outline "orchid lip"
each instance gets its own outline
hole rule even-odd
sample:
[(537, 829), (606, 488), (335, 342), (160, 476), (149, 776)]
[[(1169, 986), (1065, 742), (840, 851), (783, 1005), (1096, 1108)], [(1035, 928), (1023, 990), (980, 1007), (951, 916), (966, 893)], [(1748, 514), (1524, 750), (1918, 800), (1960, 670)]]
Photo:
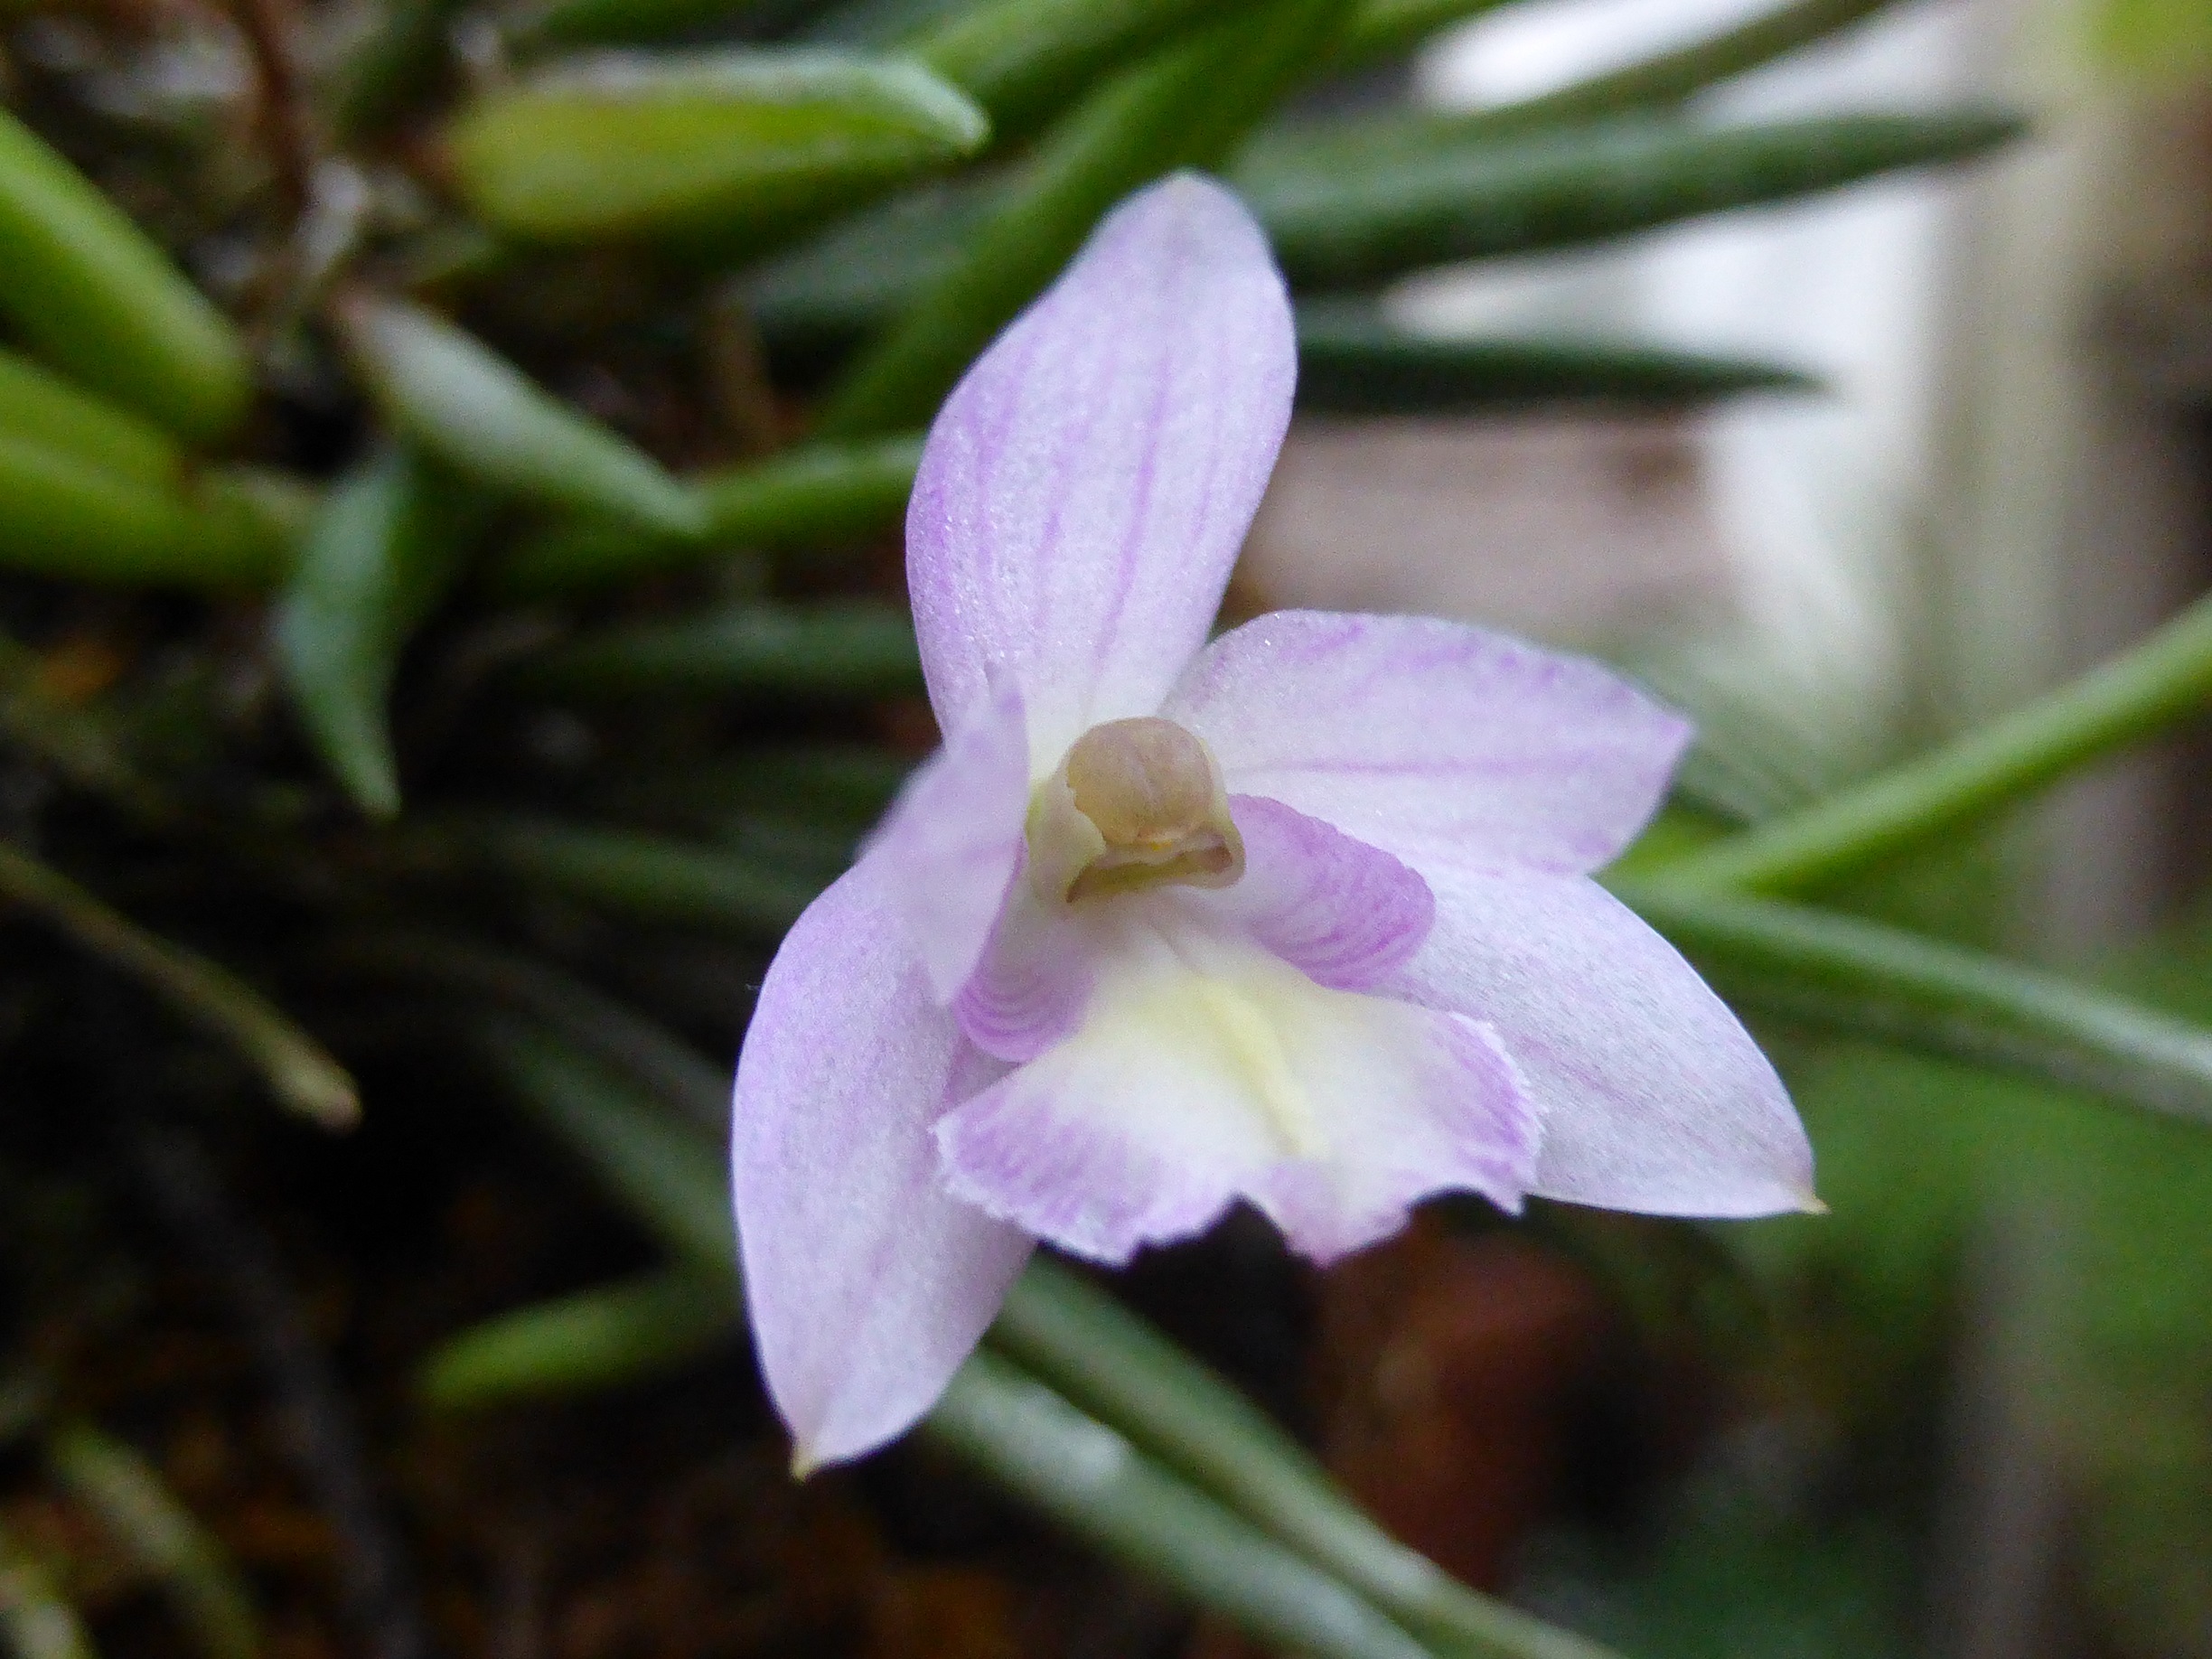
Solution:
[(1234, 884), (1243, 874), (1245, 848), (1231, 814), (1221, 769), (1204, 742), (1185, 727), (1158, 716), (1112, 720), (1090, 728), (1072, 745), (1061, 765), (1034, 791), (1026, 827), (1029, 876), (1040, 897), (1053, 904), (1073, 904), (1167, 885), (1222, 887)]

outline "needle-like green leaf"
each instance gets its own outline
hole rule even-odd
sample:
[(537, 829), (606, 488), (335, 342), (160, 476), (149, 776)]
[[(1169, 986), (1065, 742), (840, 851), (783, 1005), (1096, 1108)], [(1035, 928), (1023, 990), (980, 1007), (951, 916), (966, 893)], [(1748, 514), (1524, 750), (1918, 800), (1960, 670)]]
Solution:
[(518, 667), (517, 682), (539, 689), (567, 694), (675, 692), (768, 695), (790, 698), (872, 697), (922, 689), (921, 667), (912, 621), (903, 610), (876, 601), (824, 601), (804, 606), (758, 602), (673, 622), (635, 624), (586, 636)]

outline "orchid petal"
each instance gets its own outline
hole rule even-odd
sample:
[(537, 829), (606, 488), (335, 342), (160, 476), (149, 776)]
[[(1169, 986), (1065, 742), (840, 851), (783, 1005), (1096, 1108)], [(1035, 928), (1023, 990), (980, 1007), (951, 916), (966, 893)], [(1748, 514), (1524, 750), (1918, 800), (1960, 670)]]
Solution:
[(1147, 951), (1127, 940), (1101, 979), (1078, 1031), (947, 1116), (936, 1129), (947, 1185), (957, 1196), (1076, 1253), (1108, 1262), (1204, 1229), (1239, 1195), (1267, 1213), (1300, 1252), (1326, 1262), (1397, 1230), (1415, 1200), (1443, 1188), (1469, 1188), (1514, 1208), (1534, 1166), (1538, 1127), (1511, 1064), (1488, 1030), (1474, 1020), (1321, 987), (1253, 945), (1186, 935)]
[(1202, 912), (1217, 915), (1325, 988), (1361, 991), (1378, 984), (1418, 951), (1433, 923), (1435, 903), (1423, 878), (1392, 856), (1273, 800), (1241, 794), (1231, 798), (1232, 817), (1244, 842), (1246, 864), (1242, 878), (1225, 889), (1188, 891), (1185, 902)]
[(1685, 722), (1596, 663), (1546, 652), (1502, 634), (1437, 619), (1283, 612), (1262, 616), (1217, 640), (1188, 670), (1161, 711), (1208, 742), (1232, 790), (1280, 801), (1422, 868), (1439, 863), (1471, 870), (1534, 868), (1579, 876), (1609, 862), (1640, 830), (1658, 803), (1691, 729)]
[(1382, 989), (1430, 1007), (1492, 1023), (1539, 1104), (1545, 1130), (1532, 1193), (1578, 1203), (1652, 1214), (1735, 1217), (1814, 1207), (1812, 1151), (1778, 1076), (1739, 1022), (1673, 947), (1596, 883), (1574, 877), (1475, 876), (1429, 867), (1426, 872), (1438, 904), (1437, 921), (1421, 951)]
[(1026, 1235), (948, 1196), (939, 1182), (930, 1126), (951, 1106), (990, 1083), (1002, 1069), (976, 1053), (931, 999), (926, 978), (886, 923), (893, 901), (886, 870), (868, 858), (817, 899), (790, 933), (767, 973), (737, 1068), (733, 1132), (733, 1186), (751, 1326), (770, 1393), (795, 1437), (801, 1468), (861, 1455), (900, 1433), (929, 1408), (989, 1325), (1032, 1247)]
[[(1246, 939), (1326, 988), (1357, 991), (1379, 982), (1417, 951), (1433, 920), (1434, 903), (1421, 877), (1395, 858), (1272, 801), (1235, 796), (1229, 805), (1244, 846), (1244, 874), (1226, 889), (1180, 887), (1153, 902), (1182, 907), (1211, 933)], [(953, 1006), (962, 1029), (974, 1044), (998, 1058), (1019, 1063), (1033, 1060), (1077, 1029), (1099, 976), (1099, 961), (1122, 935), (1114, 913), (1087, 902), (1072, 907), (1045, 904), (1025, 882), (1014, 884), (982, 960)]]
[(1023, 691), (1040, 765), (1046, 771), (1081, 731), (1106, 719), (1151, 713), (1204, 636), (1282, 441), (1296, 369), (1288, 298), (1262, 234), (1237, 198), (1210, 180), (1185, 173), (1148, 189), (1109, 214), (1064, 275), (984, 353), (951, 395), (930, 432), (908, 511), (908, 578), (925, 678), (942, 726), (961, 727), (990, 686), (1010, 681)]
[(1027, 741), (1019, 695), (1004, 687), (971, 710), (968, 725), (952, 735), (942, 750), (917, 772), (891, 808), (867, 850), (884, 871), (906, 932), (941, 1006), (949, 1003), (973, 971), (1023, 858), (1025, 820), (1029, 789)]

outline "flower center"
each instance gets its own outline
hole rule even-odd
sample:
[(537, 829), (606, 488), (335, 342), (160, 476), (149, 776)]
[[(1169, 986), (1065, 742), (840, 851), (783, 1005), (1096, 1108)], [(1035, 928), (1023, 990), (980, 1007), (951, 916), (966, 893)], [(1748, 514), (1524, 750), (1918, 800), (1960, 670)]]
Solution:
[(1242, 839), (1232, 820), (1219, 767), (1201, 739), (1167, 718), (1146, 717), (1112, 721), (1092, 728), (1076, 740), (1056, 772), (1036, 789), (1027, 821), (1030, 878), (1046, 901), (1068, 904), (1167, 884), (1225, 886), (1242, 877), (1244, 856)]

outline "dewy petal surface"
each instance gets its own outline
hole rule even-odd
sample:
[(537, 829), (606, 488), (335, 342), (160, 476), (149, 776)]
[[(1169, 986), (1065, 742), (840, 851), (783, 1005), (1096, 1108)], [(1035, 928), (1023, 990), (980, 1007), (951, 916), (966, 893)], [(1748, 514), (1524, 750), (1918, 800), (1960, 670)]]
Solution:
[(926, 1411), (979, 1338), (1033, 1246), (1027, 1235), (949, 1196), (940, 1180), (931, 1128), (943, 1111), (1003, 1070), (968, 1045), (933, 999), (892, 914), (885, 868), (866, 858), (816, 901), (790, 933), (767, 974), (738, 1064), (733, 1129), (733, 1188), (751, 1326), (770, 1393), (796, 1438), (801, 1467), (857, 1457), (898, 1434)]
[(974, 970), (1021, 860), (1029, 784), (1028, 744), (1021, 701), (1014, 687), (1001, 687), (970, 708), (966, 725), (951, 733), (945, 746), (914, 775), (868, 845), (867, 855), (881, 867), (893, 902), (940, 1005), (949, 1003)]
[(1274, 798), (1428, 870), (1433, 864), (1481, 871), (1527, 867), (1582, 875), (1608, 862), (1638, 833), (1658, 803), (1691, 731), (1688, 724), (1595, 662), (1552, 654), (1496, 633), (1436, 619), (1281, 611), (1244, 624), (1212, 644), (1176, 687), (1162, 713), (1195, 731), (1211, 745), (1232, 791)]
[(1803, 1208), (1812, 1204), (1813, 1153), (1779, 1078), (1740, 1023), (1672, 946), (1593, 881), (1576, 877), (1475, 876), (1428, 869), (1439, 911), (1424, 948), (1382, 988), (1435, 1008), (1454, 1010), (1491, 1024), (1539, 1104), (1544, 1134), (1532, 1194), (1615, 1209), (1668, 1214), (1741, 1217)]
[(1024, 694), (1041, 772), (1086, 727), (1114, 717), (1150, 714), (1205, 635), (1284, 435), (1295, 375), (1295, 346), (1287, 296), (1262, 234), (1238, 200), (1213, 181), (1189, 173), (1171, 176), (1114, 210), (1060, 280), (992, 344), (952, 392), (932, 426), (907, 518), (908, 581), (927, 684), (942, 728), (959, 730), (990, 685), (1012, 681)]
[[(1395, 1231), (1416, 1199), (1446, 1188), (1473, 1189), (1515, 1207), (1533, 1167), (1538, 1128), (1512, 1065), (1485, 1026), (1462, 1017), (1319, 986), (1257, 946), (1191, 931), (1186, 918), (1147, 939), (1131, 937), (1104, 963), (1089, 1008), (1075, 1033), (948, 1116), (936, 1129), (948, 1185), (957, 1195), (1078, 1254), (1110, 1262), (1203, 1230), (1240, 1195), (1263, 1210), (1300, 1252), (1326, 1262)], [(1172, 901), (1149, 895), (1132, 904), (1159, 909)], [(1154, 925), (1149, 918), (1129, 923), (1133, 936)]]

